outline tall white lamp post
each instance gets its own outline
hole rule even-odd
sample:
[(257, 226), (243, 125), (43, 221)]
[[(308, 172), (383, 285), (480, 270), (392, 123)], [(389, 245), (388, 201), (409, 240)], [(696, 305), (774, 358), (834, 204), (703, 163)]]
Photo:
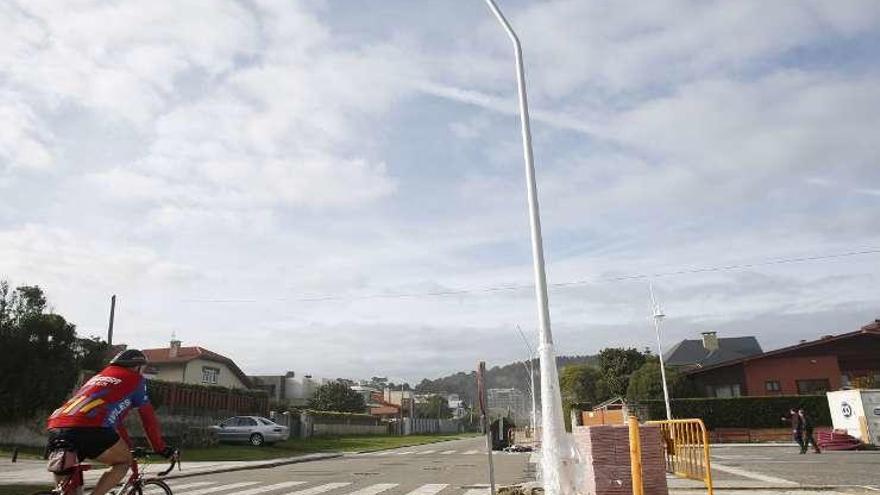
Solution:
[(656, 300), (654, 293), (652, 284), (648, 284), (651, 297), (652, 309), (652, 319), (654, 324), (656, 335), (662, 382), (667, 420), (671, 420), (672, 418), (667, 382), (666, 378), (665, 367), (662, 348), (661, 333), (661, 321), (665, 316)]
[(574, 454), (565, 431), (560, 391), (551, 331), (540, 219), (532, 149), (530, 127), (521, 44), (513, 29), (496, 4), (494, 0), (485, 1), (508, 35), (514, 47), (523, 150), (526, 176), (533, 263), (540, 332), (540, 343), (538, 347), (540, 358), (542, 402), (542, 452), (541, 461), (545, 495), (570, 495), (575, 493), (573, 472)]
[(535, 359), (535, 355), (532, 347), (523, 333), (518, 324), (517, 329), (529, 353), (529, 363), (526, 367), (526, 369), (529, 374), (530, 382), (531, 408), (531, 421), (530, 425), (533, 438), (535, 434), (537, 423), (537, 412), (535, 386), (535, 372), (534, 367)]

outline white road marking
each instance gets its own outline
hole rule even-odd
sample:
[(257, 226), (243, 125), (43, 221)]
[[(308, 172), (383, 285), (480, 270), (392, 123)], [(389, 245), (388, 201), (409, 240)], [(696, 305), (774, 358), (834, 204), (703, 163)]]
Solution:
[(350, 482), (338, 482), (334, 483), (329, 483), (306, 489), (292, 492), (291, 492), (286, 495), (315, 495), (326, 492), (330, 491), (347, 486), (353, 484)]
[(299, 481), (289, 481), (255, 488), (235, 493), (238, 495), (255, 495), (271, 491), (287, 488), (293, 486), (305, 484), (307, 482)]
[(491, 492), (489, 488), (478, 488), (476, 489), (469, 489), (465, 491), (463, 495), (487, 495)]
[(230, 484), (216, 486), (208, 488), (179, 493), (178, 495), (206, 495), (235, 489), (258, 484), (260, 482), (253, 481), (248, 482), (242, 482)]
[(438, 493), (448, 486), (448, 484), (426, 484), (408, 493), (407, 495), (434, 495)]
[(448, 450), (446, 451), (440, 452), (441, 455), (448, 455), (453, 454), (457, 452), (456, 450)]
[(771, 483), (775, 483), (787, 485), (796, 485), (799, 483), (784, 479), (750, 471), (740, 468), (722, 465), (715, 463), (711, 464), (712, 469), (760, 481)]
[(380, 493), (388, 490), (398, 486), (398, 483), (382, 483), (369, 486), (351, 493), (347, 495), (376, 495)]
[[(211, 485), (216, 483), (214, 482), (203, 481), (201, 482), (196, 482), (184, 484), (176, 485), (176, 484), (171, 488), (174, 490), (180, 490), (202, 486)], [(165, 493), (161, 488), (151, 486), (142, 492), (146, 495), (157, 493)]]
[(436, 450), (428, 450), (424, 451), (420, 451), (419, 454), (429, 454), (437, 452)]
[(468, 450), (470, 451), (463, 452), (463, 454), (468, 455), (473, 454), (477, 454), (481, 452), (478, 450)]
[(397, 452), (396, 455), (407, 455), (412, 454), (415, 452), (413, 451), (405, 451), (403, 452)]

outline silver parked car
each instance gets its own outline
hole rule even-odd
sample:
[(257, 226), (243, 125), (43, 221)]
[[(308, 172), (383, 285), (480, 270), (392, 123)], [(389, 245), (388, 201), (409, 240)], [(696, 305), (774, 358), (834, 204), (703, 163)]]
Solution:
[(247, 442), (255, 446), (261, 446), (265, 444), (289, 439), (289, 428), (278, 424), (264, 417), (252, 416), (234, 416), (211, 428), (217, 432), (219, 440), (225, 442)]

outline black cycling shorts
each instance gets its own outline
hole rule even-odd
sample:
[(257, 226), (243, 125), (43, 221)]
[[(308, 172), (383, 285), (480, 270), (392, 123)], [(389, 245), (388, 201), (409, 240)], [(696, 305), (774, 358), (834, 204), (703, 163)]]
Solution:
[(120, 438), (117, 432), (113, 428), (90, 427), (85, 427), (81, 428), (58, 428), (49, 430), (49, 444), (51, 448), (52, 440), (63, 440), (71, 444), (75, 448), (80, 460), (87, 459), (95, 459), (104, 452), (118, 442)]

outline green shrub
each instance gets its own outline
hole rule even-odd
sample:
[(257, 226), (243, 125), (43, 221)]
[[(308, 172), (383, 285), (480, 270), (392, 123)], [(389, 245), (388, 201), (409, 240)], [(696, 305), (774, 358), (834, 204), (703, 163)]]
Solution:
[[(787, 415), (791, 408), (803, 407), (816, 426), (831, 426), (830, 411), (826, 396), (817, 394), (816, 396), (774, 396), (719, 398), (671, 399), (671, 406), (674, 419), (697, 418), (702, 419), (708, 428), (781, 428), (789, 425), (780, 418)], [(646, 408), (649, 419), (665, 419), (665, 408), (663, 400), (648, 400), (638, 403)]]

